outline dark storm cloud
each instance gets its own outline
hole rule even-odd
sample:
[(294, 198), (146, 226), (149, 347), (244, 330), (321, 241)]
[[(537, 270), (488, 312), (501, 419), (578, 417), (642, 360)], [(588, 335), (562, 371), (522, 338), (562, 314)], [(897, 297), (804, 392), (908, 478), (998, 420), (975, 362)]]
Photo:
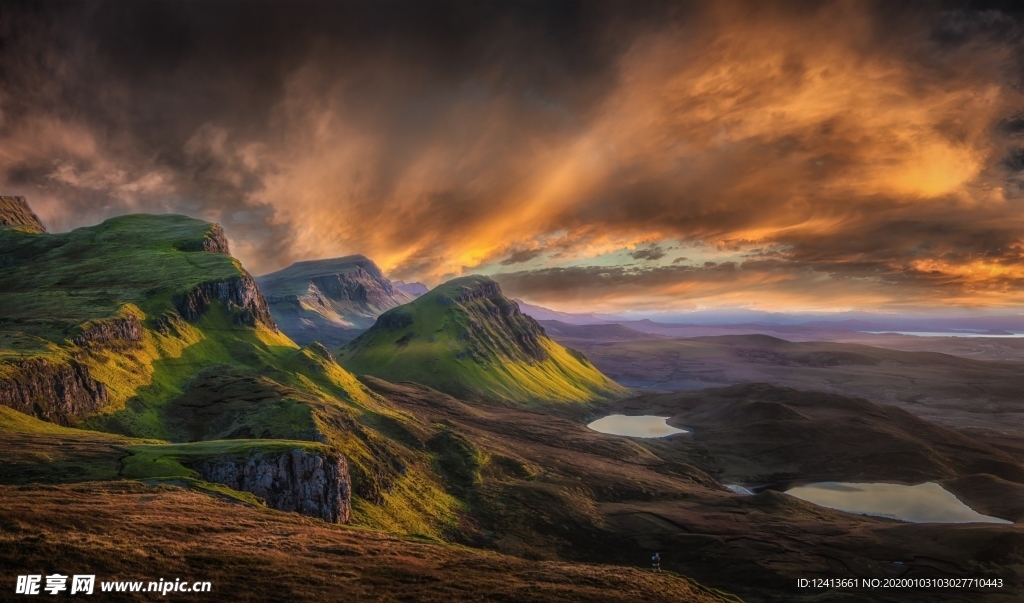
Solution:
[[(440, 141), (451, 143), (457, 155), (470, 150), (489, 121), (513, 121), (526, 132), (509, 135), (511, 126), (494, 123), (494, 138), (505, 138), (504, 146), (475, 150), (497, 175), (489, 186), (503, 185), (499, 165), (508, 153), (534, 140), (533, 131), (566, 132), (578, 127), (576, 114), (601, 97), (616, 46), (598, 5), (585, 9), (577, 3), (275, 2), (6, 4), (0, 13), (3, 150), (0, 161), (6, 187), (30, 195), (54, 228), (68, 228), (127, 211), (184, 211), (223, 221), (247, 262), (258, 268), (287, 262), (302, 254), (365, 244), (368, 240), (339, 241), (317, 228), (308, 212), (290, 216), (294, 195), (316, 189), (315, 210), (344, 213), (338, 221), (373, 225), (404, 176)], [(455, 169), (448, 181), (416, 190), (432, 208), (404, 224), (402, 208), (390, 216), (388, 236), (432, 242), (438, 229), (470, 228), (487, 213), (476, 192), (462, 190), (463, 171)], [(288, 165), (318, 133), (331, 147), (313, 182), (303, 182), (303, 165)], [(357, 139), (350, 151), (362, 160), (331, 198), (330, 161), (345, 162), (344, 151), (329, 138)], [(291, 176), (299, 180), (281, 184), (306, 190), (267, 190), (267, 180)]]
[(655, 245), (648, 248), (640, 249), (630, 252), (629, 254), (633, 259), (651, 261), (663, 258), (667, 254), (661, 246)]
[(516, 249), (506, 258), (499, 263), (504, 266), (527, 262), (540, 256), (544, 251), (540, 249)]
[[(400, 279), (434, 282), (458, 274), (526, 263), (555, 266), (501, 277), (517, 294), (553, 302), (591, 298), (630, 305), (671, 306), (678, 303), (853, 304), (923, 303), (1004, 304), (1020, 301), (1024, 190), (1021, 13), (999, 3), (897, 3), (419, 2), (17, 3), (0, 6), (0, 176), (5, 194), (25, 194), (51, 229), (66, 229), (130, 211), (180, 212), (222, 222), (245, 266), (258, 273), (301, 259), (364, 252)], [(735, 255), (701, 269), (665, 260), (671, 241), (683, 241), (703, 263), (710, 252)], [(562, 267), (612, 252), (643, 261), (644, 269)]]

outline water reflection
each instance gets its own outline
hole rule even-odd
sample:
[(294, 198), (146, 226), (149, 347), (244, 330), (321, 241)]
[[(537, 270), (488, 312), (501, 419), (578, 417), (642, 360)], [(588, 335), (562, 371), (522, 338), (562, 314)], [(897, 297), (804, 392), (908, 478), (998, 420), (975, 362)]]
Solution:
[(980, 514), (967, 506), (938, 484), (930, 482), (912, 486), (881, 483), (858, 483), (824, 482), (792, 488), (785, 493), (818, 505), (852, 513), (885, 517), (916, 523), (963, 523), (976, 522), (1010, 524), (1010, 521)]
[(678, 433), (686, 433), (686, 431), (667, 425), (667, 417), (663, 417), (644, 415), (638, 416), (610, 415), (592, 422), (587, 426), (591, 429), (602, 433), (635, 437), (652, 438), (664, 437)]

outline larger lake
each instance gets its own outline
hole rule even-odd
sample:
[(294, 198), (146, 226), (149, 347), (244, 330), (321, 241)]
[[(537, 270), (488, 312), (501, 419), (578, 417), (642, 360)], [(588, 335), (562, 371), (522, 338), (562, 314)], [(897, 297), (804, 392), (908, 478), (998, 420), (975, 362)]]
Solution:
[(678, 429), (667, 424), (667, 417), (662, 417), (646, 415), (635, 416), (617, 415), (610, 415), (587, 424), (590, 429), (607, 434), (647, 438), (658, 438), (680, 433), (686, 433), (686, 430)]
[(914, 523), (967, 523), (974, 522), (1008, 524), (1013, 522), (980, 514), (966, 505), (938, 484), (930, 482), (912, 486), (882, 483), (859, 483), (823, 482), (795, 487), (785, 493), (818, 505), (842, 511), (859, 514), (886, 517)]

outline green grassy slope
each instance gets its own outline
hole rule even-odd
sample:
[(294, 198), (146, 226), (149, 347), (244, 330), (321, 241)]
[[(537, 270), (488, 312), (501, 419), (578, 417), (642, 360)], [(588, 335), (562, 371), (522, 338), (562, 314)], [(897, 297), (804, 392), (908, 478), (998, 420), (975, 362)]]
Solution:
[[(412, 417), (394, 410), (365, 388), (318, 344), (301, 347), (276, 330), (268, 314), (254, 321), (238, 320), (243, 312), (260, 312), (262, 297), (241, 265), (225, 252), (227, 245), (218, 226), (182, 216), (135, 215), (111, 219), (99, 225), (56, 235), (0, 228), (0, 401), (13, 399), (35, 387), (35, 414), (48, 417), (69, 385), (59, 381), (75, 374), (96, 387), (95, 407), (77, 407), (59, 416), (63, 422), (79, 429), (68, 429), (2, 407), (6, 423), (32, 426), (7, 437), (10, 446), (34, 451), (20, 459), (14, 481), (62, 482), (95, 479), (171, 479), (194, 487), (194, 474), (180, 462), (182, 455), (222, 455), (228, 450), (303, 445), (332, 447), (346, 455), (353, 480), (353, 524), (439, 538), (454, 531), (463, 503), (448, 494), (428, 452), (404, 445), (390, 436), (418, 429)], [(181, 315), (182, 299), (211, 284), (231, 283), (246, 304), (210, 299), (191, 317)], [(80, 442), (67, 450), (61, 442)]]
[(59, 234), (37, 234), (14, 230), (0, 230), (0, 296), (5, 320), (0, 347), (20, 351), (36, 351), (44, 347), (46, 342), (59, 342), (71, 334), (71, 328), (86, 321), (117, 316), (123, 305), (132, 304), (153, 318), (173, 308), (172, 296), (191, 290), (202, 283), (247, 274), (236, 259), (223, 253), (182, 252), (181, 248), (202, 240), (216, 225), (183, 216), (128, 215), (110, 219), (98, 225)]
[(561, 346), (548, 338), (536, 322), (521, 313), (516, 305), (502, 295), (496, 283), (487, 277), (470, 276), (445, 283), (412, 302), (384, 313), (372, 328), (338, 352), (339, 362), (354, 373), (371, 375), (393, 381), (415, 381), (457, 396), (517, 403), (579, 401), (613, 398), (626, 391), (606, 377), (579, 353)]

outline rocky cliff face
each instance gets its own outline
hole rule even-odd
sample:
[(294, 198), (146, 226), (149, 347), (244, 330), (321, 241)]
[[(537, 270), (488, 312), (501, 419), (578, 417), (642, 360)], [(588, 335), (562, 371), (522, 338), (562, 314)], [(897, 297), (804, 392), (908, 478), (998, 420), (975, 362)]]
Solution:
[(460, 287), (459, 294), (455, 296), (455, 300), (460, 303), (464, 303), (479, 299), (487, 298), (492, 299), (503, 298), (499, 285), (495, 281), (489, 280), (477, 282), (471, 286)]
[(212, 224), (210, 228), (205, 234), (203, 238), (186, 242), (176, 246), (180, 251), (193, 252), (205, 252), (218, 253), (230, 255), (229, 246), (227, 239), (222, 227), (218, 224)]
[(499, 285), (487, 276), (471, 275), (444, 283), (404, 306), (390, 310), (378, 318), (376, 324), (337, 352), (338, 362), (349, 371), (388, 380), (417, 382), (464, 399), (519, 403), (537, 401), (586, 401), (622, 395), (625, 391), (602, 374), (579, 353), (568, 350), (548, 338), (540, 324), (522, 312), (516, 303), (503, 296)]
[(195, 323), (208, 311), (211, 304), (215, 301), (221, 302), (234, 316), (235, 323), (255, 327), (258, 323), (277, 331), (277, 326), (271, 315), (266, 301), (252, 278), (248, 274), (204, 283), (187, 293), (174, 297), (174, 306), (184, 318)]
[(281, 300), (291, 300), (314, 296), (327, 301), (364, 309), (381, 311), (412, 300), (412, 296), (394, 287), (372, 260), (360, 255), (332, 259), (298, 262), (280, 271), (259, 277), (258, 281), (271, 303)]
[(373, 265), (372, 272), (363, 266), (359, 266), (352, 270), (344, 273), (323, 275), (312, 278), (310, 282), (326, 297), (333, 300), (358, 302), (376, 306), (389, 303), (397, 294), (391, 283)]
[(508, 359), (544, 361), (549, 356), (540, 343), (540, 338), (545, 337), (544, 329), (532, 318), (522, 313), (518, 305), (504, 296), (496, 282), (487, 279), (462, 288), (453, 299), (463, 305), (470, 317), (464, 337), (467, 341), (479, 342), (480, 346)]
[(107, 344), (119, 341), (129, 341), (136, 342), (142, 339), (143, 327), (137, 316), (129, 314), (123, 317), (89, 322), (83, 326), (80, 332), (71, 338), (74, 344), (80, 346), (86, 346)]
[(244, 460), (223, 458), (205, 461), (197, 468), (203, 480), (226, 485), (237, 490), (249, 492), (261, 498), (272, 508), (319, 518), (330, 523), (346, 523), (350, 520), (351, 500), (351, 482), (346, 460), (338, 453), (315, 454), (299, 449), (277, 454), (257, 453)]
[(91, 377), (87, 367), (76, 362), (55, 360), (44, 357), (25, 359), (0, 363), (0, 373), (5, 375), (0, 381), (0, 404), (39, 418), (63, 425), (70, 425), (74, 419), (82, 417), (104, 406), (108, 400), (108, 394), (105, 386)]
[(0, 196), (0, 226), (11, 226), (20, 227), (31, 232), (44, 233), (47, 231), (39, 219), (32, 211), (27, 203), (25, 198), (20, 196)]

